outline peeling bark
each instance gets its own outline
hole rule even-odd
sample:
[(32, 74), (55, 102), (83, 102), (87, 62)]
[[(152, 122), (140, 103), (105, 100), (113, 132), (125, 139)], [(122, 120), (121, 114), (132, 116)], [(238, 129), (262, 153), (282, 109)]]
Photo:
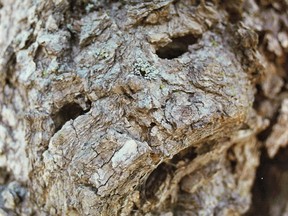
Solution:
[[(200, 1), (192, 0), (175, 1), (171, 0), (141, 1), (132, 0), (114, 1), (76, 0), (18, 1), (2, 0), (0, 5), (0, 81), (1, 85), (0, 102), (0, 214), (7, 215), (220, 215), (240, 215), (253, 210), (252, 189), (260, 159), (261, 149), (266, 148), (272, 159), (277, 153), (279, 148), (286, 146), (286, 84), (288, 39), (287, 32), (288, 27), (287, 2), (253, 1)], [(282, 103), (282, 109), (277, 121), (275, 117)]]

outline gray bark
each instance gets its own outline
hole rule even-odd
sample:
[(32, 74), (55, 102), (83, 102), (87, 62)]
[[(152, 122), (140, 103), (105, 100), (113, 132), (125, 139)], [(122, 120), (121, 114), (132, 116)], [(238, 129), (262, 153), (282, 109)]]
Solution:
[[(287, 67), (280, 60), (286, 57), (288, 46), (288, 34), (287, 1), (279, 2), (261, 1), (257, 3), (252, 0), (235, 2), (231, 0), (224, 1), (168, 0), (147, 1), (127, 0), (122, 1), (70, 0), (23, 1), (1, 0), (0, 13), (0, 86), (0, 214), (5, 215), (238, 215), (246, 213), (252, 204), (252, 188), (260, 158), (261, 147), (266, 146), (270, 157), (274, 157), (280, 148), (287, 146), (287, 101), (283, 95), (286, 75), (278, 75)], [(274, 117), (282, 103), (281, 113), (275, 122), (269, 121)], [(256, 135), (268, 127), (265, 140)], [(283, 24), (268, 24), (269, 17)], [(271, 215), (276, 207), (271, 206)]]

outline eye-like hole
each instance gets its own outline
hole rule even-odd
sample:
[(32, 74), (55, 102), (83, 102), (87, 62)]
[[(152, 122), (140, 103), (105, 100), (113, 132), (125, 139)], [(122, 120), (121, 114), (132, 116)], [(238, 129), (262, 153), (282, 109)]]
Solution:
[(72, 119), (73, 120), (77, 118), (77, 117), (86, 113), (90, 110), (83, 110), (81, 106), (79, 104), (75, 103), (69, 103), (65, 105), (52, 117), (55, 127), (55, 133), (61, 129), (64, 124), (68, 121)]
[(165, 46), (160, 48), (156, 51), (156, 53), (160, 58), (165, 59), (173, 59), (178, 57), (187, 52), (188, 52), (188, 46), (196, 43), (198, 38), (197, 38), (193, 35), (189, 34), (191, 35), (181, 36), (183, 37), (172, 38), (172, 42), (171, 42)]
[(195, 151), (195, 147), (188, 147), (177, 154), (169, 161), (164, 162), (162, 163), (150, 174), (145, 183), (144, 191), (145, 199), (154, 199), (156, 194), (159, 189), (159, 188), (163, 183), (168, 175), (173, 176), (175, 172), (177, 165), (180, 161), (183, 162), (188, 162), (193, 160), (197, 155)]
[(151, 200), (156, 198), (156, 196), (155, 195), (161, 185), (165, 180), (168, 174), (170, 173), (170, 174), (174, 171), (175, 171), (174, 167), (172, 167), (168, 164), (164, 163), (162, 163), (150, 174), (145, 183), (145, 187), (144, 191), (145, 199)]

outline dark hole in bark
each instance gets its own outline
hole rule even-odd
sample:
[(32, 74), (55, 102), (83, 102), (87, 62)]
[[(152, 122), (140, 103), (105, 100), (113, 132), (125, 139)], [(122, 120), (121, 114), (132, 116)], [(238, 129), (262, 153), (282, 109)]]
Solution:
[(230, 160), (231, 172), (234, 173), (235, 173), (237, 165), (237, 161), (235, 160)]
[(202, 2), (199, 0), (192, 0), (191, 3), (193, 6), (197, 6)]
[(258, 45), (259, 46), (260, 46), (264, 43), (266, 32), (264, 31), (259, 31), (257, 32), (258, 36), (258, 42), (259, 40)]
[(140, 70), (140, 72), (141, 76), (145, 77), (146, 75), (146, 71), (142, 70)]
[(197, 155), (195, 152), (195, 148), (194, 147), (190, 147), (183, 150), (177, 154), (169, 161), (161, 163), (149, 176), (146, 181), (145, 184), (144, 188), (145, 192), (145, 197), (142, 198), (145, 199), (151, 199), (155, 198), (155, 194), (159, 189), (162, 183), (164, 182), (168, 175), (172, 176), (176, 169), (177, 163), (181, 161), (188, 162), (193, 160)]
[(227, 158), (230, 164), (231, 172), (234, 174), (236, 172), (237, 162), (236, 157), (233, 151), (232, 150), (228, 150)]
[(188, 46), (196, 43), (197, 42), (197, 38), (195, 36), (191, 35), (187, 35), (181, 37), (173, 38), (171, 42), (165, 46), (160, 48), (156, 51), (156, 53), (160, 58), (165, 59), (173, 59), (178, 57), (187, 52), (188, 52)]
[(226, 0), (221, 0), (221, 6), (222, 4), (228, 13), (229, 15), (229, 21), (233, 23), (235, 23), (242, 19), (242, 11), (243, 6), (241, 2), (242, 1)]
[(6, 52), (9, 57), (7, 58), (8, 60), (6, 63), (6, 73), (5, 71), (6, 75), (5, 81), (6, 85), (7, 85), (12, 88), (13, 87), (14, 87), (15, 78), (14, 74), (16, 62), (16, 56), (14, 52), (9, 51), (7, 50), (12, 48), (8, 47)]
[(86, 113), (90, 110), (90, 105), (88, 109), (84, 110), (82, 108), (79, 104), (75, 103), (69, 103), (65, 105), (52, 117), (55, 127), (55, 133), (61, 129), (64, 124), (68, 121), (72, 119), (73, 120), (77, 118), (77, 117)]
[(251, 207), (249, 211), (246, 215), (284, 215), (286, 204), (287, 206), (288, 194), (288, 148), (284, 148), (280, 149), (273, 159), (270, 159), (267, 154), (266, 149), (263, 148), (261, 154), (260, 166), (258, 167), (257, 172), (252, 191), (252, 203)]
[(240, 21), (242, 17), (240, 16), (242, 15), (237, 12), (239, 11), (234, 12), (236, 11), (231, 11), (230, 14), (229, 20), (233, 23), (235, 23), (239, 21), (239, 19)]
[(234, 151), (233, 150), (234, 146), (233, 146), (229, 149), (228, 149), (226, 157), (229, 162), (231, 171), (234, 174), (236, 172), (237, 164), (237, 158)]
[(10, 179), (13, 179), (13, 177), (9, 171), (8, 171), (6, 167), (0, 167), (0, 175), (1, 173), (0, 178), (0, 184), (3, 185), (12, 180)]
[(171, 159), (171, 163), (176, 165), (179, 161), (191, 161), (197, 156), (196, 149), (195, 147), (189, 147), (181, 151), (177, 154)]
[(175, 170), (174, 169), (171, 165), (164, 162), (165, 163), (161, 163), (149, 176), (145, 184), (144, 191), (145, 189), (145, 195), (144, 199), (148, 199), (149, 200), (155, 198), (155, 194), (159, 189), (161, 185), (165, 180), (168, 174)]

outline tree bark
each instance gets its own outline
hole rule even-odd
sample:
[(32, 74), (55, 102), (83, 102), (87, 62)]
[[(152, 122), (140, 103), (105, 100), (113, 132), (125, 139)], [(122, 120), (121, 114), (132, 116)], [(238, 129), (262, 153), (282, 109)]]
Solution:
[[(250, 207), (250, 214), (258, 214), (257, 184), (252, 188), (262, 151), (261, 163), (277, 157), (277, 152), (288, 144), (287, 133), (287, 102), (286, 95), (288, 36), (287, 1), (275, 1), (191, 0), (158, 0), (154, 1), (126, 0), (122, 1), (70, 0), (23, 1), (1, 0), (0, 5), (0, 127), (0, 215), (241, 215), (247, 213)], [(284, 191), (281, 195), (282, 202), (266, 201), (269, 215), (284, 215), (286, 198)], [(276, 169), (281, 178), (281, 186), (287, 183), (282, 169)], [(262, 178), (260, 169), (255, 182)], [(252, 191), (255, 195), (252, 203)]]

